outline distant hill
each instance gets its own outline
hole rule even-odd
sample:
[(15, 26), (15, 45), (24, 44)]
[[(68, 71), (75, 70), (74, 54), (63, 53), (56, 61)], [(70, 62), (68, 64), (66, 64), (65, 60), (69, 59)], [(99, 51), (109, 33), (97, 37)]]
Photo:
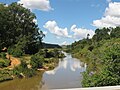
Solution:
[(60, 45), (56, 44), (43, 43), (43, 47), (46, 48), (62, 48)]

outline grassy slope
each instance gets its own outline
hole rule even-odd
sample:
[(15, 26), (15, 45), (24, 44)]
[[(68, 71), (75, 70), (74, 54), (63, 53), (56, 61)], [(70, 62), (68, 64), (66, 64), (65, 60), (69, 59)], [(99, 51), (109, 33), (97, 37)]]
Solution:
[(88, 64), (89, 69), (93, 69), (94, 65), (93, 67), (94, 64), (92, 63), (97, 62), (95, 63), (97, 67), (97, 71), (98, 69), (99, 71), (102, 66), (103, 65), (100, 59), (101, 59), (104, 51), (105, 50), (115, 44), (119, 44), (120, 46), (120, 38), (119, 38), (117, 39), (104, 40), (99, 43), (99, 45), (95, 46), (94, 47), (93, 51), (89, 51), (88, 49), (89, 45), (86, 45), (83, 49), (79, 49), (79, 44), (72, 52), (74, 57), (78, 58), (84, 62)]

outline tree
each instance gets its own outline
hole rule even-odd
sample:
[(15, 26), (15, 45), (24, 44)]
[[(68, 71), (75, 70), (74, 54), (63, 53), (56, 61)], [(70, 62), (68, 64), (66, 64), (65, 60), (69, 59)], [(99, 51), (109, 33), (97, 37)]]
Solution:
[(113, 29), (112, 30), (110, 34), (111, 37), (114, 38), (120, 38), (120, 27), (117, 27)]
[(89, 39), (90, 34), (87, 34), (87, 39)]
[(101, 29), (97, 29), (95, 30), (95, 34), (92, 39), (95, 41), (100, 41), (104, 39), (109, 39), (110, 37), (109, 33), (107, 33), (111, 31), (109, 30), (111, 29), (105, 28)]
[(2, 4), (0, 4), (0, 28), (1, 26), (0, 31), (0, 45), (3, 49), (3, 47), (7, 47), (7, 48), (11, 46), (15, 45), (15, 47), (19, 47), (19, 49), (21, 49), (26, 53), (30, 54), (35, 53), (38, 51), (38, 47), (41, 45), (42, 39), (44, 35), (42, 32), (42, 31), (39, 30), (38, 26), (34, 21), (35, 18), (36, 20), (36, 17), (34, 13), (33, 13), (28, 9), (24, 8), (21, 4), (13, 3), (11, 4), (7, 6), (6, 6)]

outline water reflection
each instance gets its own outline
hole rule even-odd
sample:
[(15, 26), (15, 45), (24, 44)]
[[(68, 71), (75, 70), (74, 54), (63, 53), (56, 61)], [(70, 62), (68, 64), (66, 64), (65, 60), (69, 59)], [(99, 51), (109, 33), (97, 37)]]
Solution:
[(85, 71), (86, 65), (78, 60), (79, 59), (73, 58), (72, 58), (70, 54), (65, 53), (66, 57), (62, 60), (60, 60), (58, 65), (54, 70), (46, 71), (43, 75), (42, 83), (43, 82), (44, 82), (44, 86), (43, 84), (42, 89), (51, 89), (66, 88), (74, 88), (81, 87), (80, 80), (81, 82), (82, 77), (81, 72)]

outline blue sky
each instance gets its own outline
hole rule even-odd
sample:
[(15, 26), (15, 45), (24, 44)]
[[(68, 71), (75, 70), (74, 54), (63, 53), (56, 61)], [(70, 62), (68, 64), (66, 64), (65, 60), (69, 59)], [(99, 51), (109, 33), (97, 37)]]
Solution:
[[(33, 11), (32, 12), (36, 14), (37, 18), (37, 22), (39, 27), (46, 35), (46, 37), (42, 40), (45, 42), (55, 43), (60, 44), (69, 44), (75, 41), (75, 40), (79, 40), (83, 38), (86, 38), (86, 36), (88, 33), (92, 36), (91, 37), (94, 35), (94, 31), (96, 28), (109, 27), (109, 26), (114, 27), (117, 25), (119, 25), (120, 23), (112, 23), (114, 20), (114, 17), (118, 18), (119, 21), (120, 19), (120, 18), (116, 17), (119, 16), (120, 10), (120, 1), (118, 0), (0, 0), (1, 3), (5, 3), (9, 4), (13, 2), (19, 2), (24, 4), (24, 7), (29, 8)], [(112, 10), (114, 10), (115, 11), (111, 13)], [(115, 9), (118, 8), (118, 10)], [(117, 14), (115, 13), (118, 12)], [(112, 17), (113, 19), (111, 19)], [(30, 4), (27, 4), (28, 3)]]

